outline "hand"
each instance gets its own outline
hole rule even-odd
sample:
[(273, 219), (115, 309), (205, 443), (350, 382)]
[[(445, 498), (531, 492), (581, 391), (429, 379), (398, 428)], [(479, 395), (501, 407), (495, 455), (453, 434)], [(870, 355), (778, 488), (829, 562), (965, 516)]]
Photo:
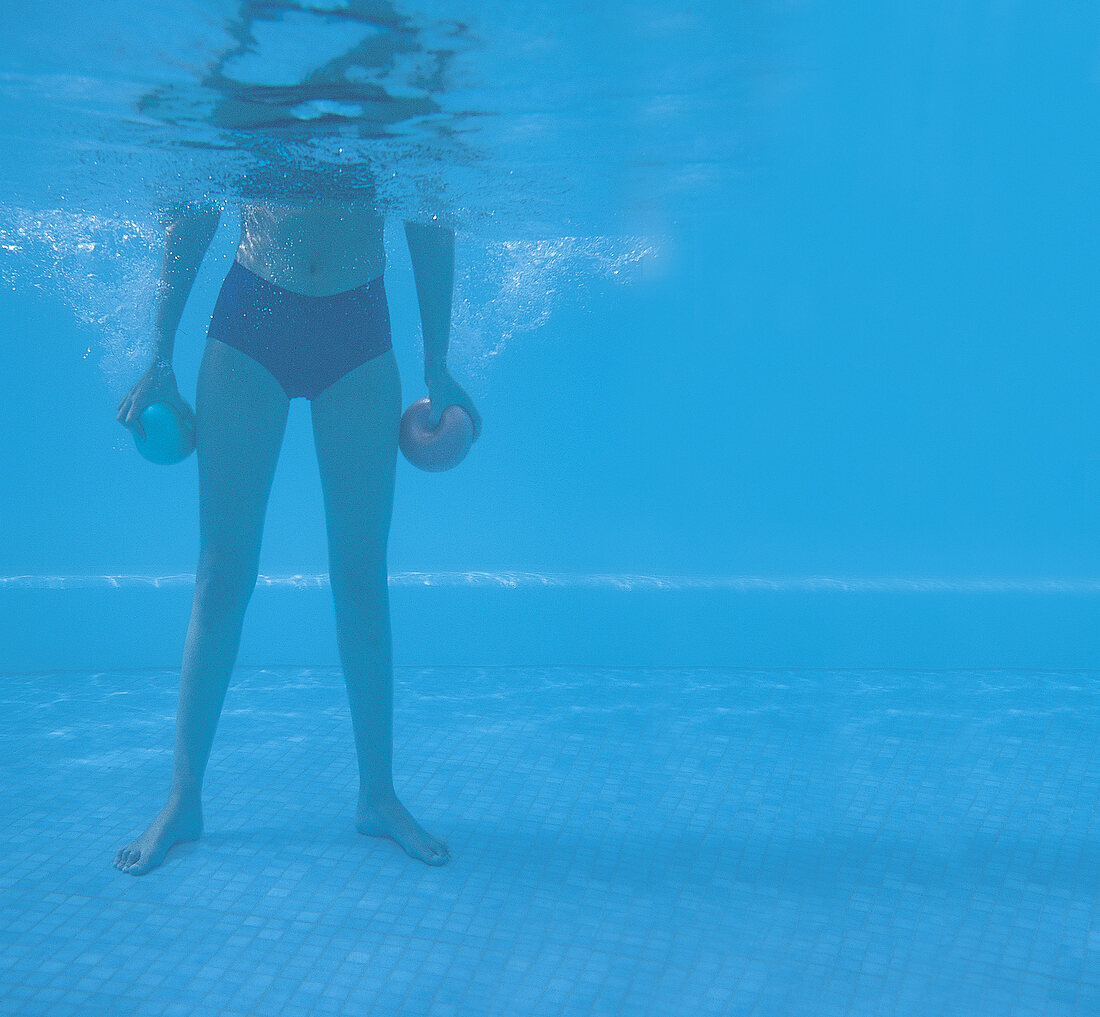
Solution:
[(447, 369), (443, 369), (427, 381), (431, 406), (429, 418), (429, 427), (433, 428), (437, 427), (443, 412), (448, 406), (455, 405), (460, 407), (468, 413), (473, 423), (475, 442), (480, 435), (482, 428), (481, 417), (469, 396), (459, 383), (452, 378)]
[(179, 413), (185, 424), (193, 429), (195, 416), (193, 410), (180, 395), (171, 365), (163, 361), (155, 361), (119, 404), (116, 419), (125, 427), (135, 432), (144, 441), (145, 433), (140, 418), (142, 413), (151, 403), (162, 402), (169, 404)]

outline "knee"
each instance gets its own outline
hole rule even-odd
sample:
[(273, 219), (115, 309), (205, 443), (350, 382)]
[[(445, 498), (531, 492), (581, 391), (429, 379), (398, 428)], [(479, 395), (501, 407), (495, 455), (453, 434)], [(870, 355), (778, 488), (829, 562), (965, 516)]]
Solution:
[(258, 574), (258, 561), (237, 555), (221, 554), (205, 549), (200, 556), (199, 567), (196, 576), (196, 601), (205, 608), (218, 613), (243, 613), (254, 589)]
[(385, 556), (359, 556), (355, 560), (336, 563), (330, 563), (330, 580), (334, 596), (340, 601), (353, 601), (363, 604), (384, 607), (388, 604), (388, 578)]

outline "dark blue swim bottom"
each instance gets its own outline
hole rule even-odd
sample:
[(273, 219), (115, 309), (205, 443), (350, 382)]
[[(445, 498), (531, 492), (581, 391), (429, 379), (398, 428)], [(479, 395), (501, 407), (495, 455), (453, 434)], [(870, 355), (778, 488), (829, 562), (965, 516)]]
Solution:
[(388, 308), (382, 277), (351, 290), (327, 296), (308, 296), (272, 284), (234, 261), (221, 289), (207, 335), (239, 350), (266, 368), (282, 386), (288, 398), (303, 396), (311, 400), (353, 369), (391, 349), (391, 334)]

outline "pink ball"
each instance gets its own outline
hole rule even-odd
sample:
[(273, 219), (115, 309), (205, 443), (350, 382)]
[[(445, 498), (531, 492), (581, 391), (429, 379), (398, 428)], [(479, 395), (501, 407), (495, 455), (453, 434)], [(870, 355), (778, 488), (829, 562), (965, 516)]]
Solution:
[(408, 407), (402, 416), (399, 439), (401, 451), (412, 465), (428, 472), (440, 472), (453, 468), (464, 459), (473, 442), (474, 430), (472, 418), (464, 409), (456, 405), (445, 407), (437, 428), (431, 429), (428, 424), (431, 406), (428, 398), (422, 398)]

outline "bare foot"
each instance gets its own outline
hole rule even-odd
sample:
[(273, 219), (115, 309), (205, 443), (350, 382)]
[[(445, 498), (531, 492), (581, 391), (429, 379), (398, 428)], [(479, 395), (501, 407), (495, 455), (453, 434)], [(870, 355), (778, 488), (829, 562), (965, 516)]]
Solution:
[(367, 800), (360, 795), (355, 826), (359, 833), (370, 836), (391, 838), (412, 857), (422, 860), (428, 865), (441, 866), (449, 861), (449, 851), (445, 842), (428, 834), (413, 818), (394, 794), (382, 799)]
[(142, 875), (161, 864), (169, 849), (176, 844), (199, 839), (203, 829), (201, 809), (199, 805), (190, 806), (168, 803), (143, 834), (131, 843), (118, 850), (113, 867), (132, 875)]

